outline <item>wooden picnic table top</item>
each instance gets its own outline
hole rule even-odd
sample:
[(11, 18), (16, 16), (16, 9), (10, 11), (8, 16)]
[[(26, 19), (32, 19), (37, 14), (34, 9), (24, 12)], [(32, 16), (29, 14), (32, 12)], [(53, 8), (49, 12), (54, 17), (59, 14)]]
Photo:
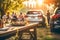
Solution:
[(18, 29), (20, 31), (21, 31), (33, 28), (36, 26), (37, 26), (38, 23), (31, 23), (29, 24), (24, 26), (16, 27), (10, 26), (12, 27), (8, 27), (8, 30), (4, 31), (0, 31), (0, 37), (8, 34), (16, 33)]

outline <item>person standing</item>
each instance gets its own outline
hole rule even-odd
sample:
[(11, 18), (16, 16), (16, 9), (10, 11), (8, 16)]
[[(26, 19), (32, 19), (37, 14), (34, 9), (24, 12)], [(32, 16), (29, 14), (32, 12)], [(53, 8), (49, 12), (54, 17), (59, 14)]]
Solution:
[(10, 13), (8, 12), (6, 16), (7, 16), (7, 21), (10, 21), (11, 19), (10, 20), (11, 16), (10, 18)]
[(48, 9), (47, 12), (47, 19), (49, 25), (50, 19), (50, 13)]

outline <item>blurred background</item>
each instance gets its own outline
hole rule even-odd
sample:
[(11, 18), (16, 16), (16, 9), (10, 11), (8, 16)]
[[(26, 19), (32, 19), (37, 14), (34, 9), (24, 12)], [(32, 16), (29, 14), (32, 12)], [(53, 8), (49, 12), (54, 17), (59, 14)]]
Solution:
[(36, 10), (34, 9), (39, 10), (43, 10), (46, 14), (46, 10), (50, 10), (52, 14), (54, 10), (58, 5), (59, 7), (60, 3), (60, 0), (0, 0), (0, 14), (1, 16), (8, 12), (12, 13), (13, 12), (19, 13), (20, 12), (26, 13), (28, 10), (33, 10), (31, 9)]

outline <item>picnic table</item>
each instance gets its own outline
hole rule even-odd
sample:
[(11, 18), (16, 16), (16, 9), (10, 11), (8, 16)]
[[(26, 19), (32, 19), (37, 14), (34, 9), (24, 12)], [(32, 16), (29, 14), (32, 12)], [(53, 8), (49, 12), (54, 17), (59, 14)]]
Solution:
[(17, 27), (13, 26), (9, 26), (7, 30), (2, 31), (1, 29), (0, 34), (0, 39), (5, 39), (11, 37), (12, 35), (16, 35), (17, 31), (20, 32), (18, 34), (20, 38), (18, 39), (20, 40), (22, 35), (23, 31), (28, 30), (33, 28), (34, 29), (34, 33), (33, 33), (35, 38), (33, 39), (36, 40), (37, 36), (36, 38), (36, 28), (38, 24), (39, 23), (30, 23), (30, 24), (23, 26), (18, 26), (20, 27), (16, 26)]

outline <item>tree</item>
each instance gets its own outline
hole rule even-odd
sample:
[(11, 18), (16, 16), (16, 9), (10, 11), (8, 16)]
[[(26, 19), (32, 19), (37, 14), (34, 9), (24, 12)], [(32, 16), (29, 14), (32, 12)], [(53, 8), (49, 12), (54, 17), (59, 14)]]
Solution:
[(9, 11), (12, 12), (15, 10), (18, 11), (16, 10), (21, 10), (23, 8), (23, 4), (21, 3), (25, 0), (0, 0), (0, 7), (1, 17), (7, 12)]

